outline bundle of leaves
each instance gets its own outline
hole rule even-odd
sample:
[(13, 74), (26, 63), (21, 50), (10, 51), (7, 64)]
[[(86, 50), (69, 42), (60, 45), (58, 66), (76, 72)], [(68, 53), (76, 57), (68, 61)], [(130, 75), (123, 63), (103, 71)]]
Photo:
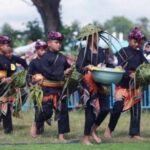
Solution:
[(73, 93), (75, 91), (76, 91), (79, 84), (79, 82), (82, 76), (76, 69), (75, 65), (72, 65), (73, 72), (72, 73), (69, 77), (66, 78), (67, 86), (66, 84), (67, 88), (67, 91), (69, 95)]
[(12, 79), (11, 86), (17, 88), (22, 88), (26, 86), (26, 81), (27, 71), (25, 70), (23, 71), (22, 71), (12, 75), (11, 77)]
[(26, 81), (27, 71), (24, 70), (24, 71), (19, 72), (14, 74), (11, 76), (12, 82), (10, 83), (5, 83), (3, 89), (5, 89), (3, 93), (4, 93), (3, 96), (13, 96), (16, 92), (16, 88), (24, 88), (26, 85)]
[(150, 64), (143, 64), (141, 65), (136, 69), (135, 78), (136, 87), (140, 87), (144, 89), (150, 84)]
[(84, 39), (84, 38), (89, 36), (90, 35), (95, 34), (93, 33), (98, 33), (103, 31), (100, 27), (96, 26), (93, 24), (89, 24), (85, 26), (81, 29), (80, 33), (77, 38), (80, 39)]
[(22, 103), (21, 88), (24, 88), (26, 85), (26, 79), (27, 71), (24, 70), (24, 71), (19, 72), (14, 74), (11, 76), (12, 82), (8, 84), (5, 83), (3, 89), (4, 89), (3, 92), (3, 96), (10, 97), (10, 96), (14, 97), (15, 101), (13, 103), (14, 113), (12, 114), (16, 117), (19, 117), (20, 116), (19, 113), (21, 111)]
[(42, 88), (37, 84), (33, 85), (30, 87), (29, 95), (29, 98), (28, 98), (30, 102), (30, 104), (34, 104), (33, 103), (37, 106), (39, 110), (42, 110), (42, 106), (43, 94)]
[(17, 118), (20, 118), (21, 117), (20, 114), (21, 109), (22, 105), (21, 92), (19, 89), (14, 96), (15, 98), (15, 100), (13, 104), (13, 116)]

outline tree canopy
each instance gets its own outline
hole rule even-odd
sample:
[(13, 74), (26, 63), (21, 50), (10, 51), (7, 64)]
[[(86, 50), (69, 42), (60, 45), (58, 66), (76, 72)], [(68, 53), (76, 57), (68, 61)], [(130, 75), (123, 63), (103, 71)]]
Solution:
[(116, 33), (122, 32), (125, 36), (127, 39), (128, 32), (129, 32), (131, 28), (133, 28), (134, 25), (133, 22), (126, 18), (122, 16), (116, 16), (118, 17), (113, 17), (112, 19), (105, 22), (104, 25), (104, 27), (107, 31), (108, 29), (108, 32), (112, 33), (113, 32), (118, 32)]

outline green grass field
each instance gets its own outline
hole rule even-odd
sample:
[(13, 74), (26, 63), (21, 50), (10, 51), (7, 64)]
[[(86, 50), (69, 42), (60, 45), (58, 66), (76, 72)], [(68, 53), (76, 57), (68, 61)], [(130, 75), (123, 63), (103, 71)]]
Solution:
[(37, 144), (32, 145), (34, 144), (28, 145), (12, 145), (14, 146), (10, 145), (8, 146), (0, 145), (0, 149), (11, 150), (78, 150), (76, 149), (85, 150), (92, 150), (90, 149), (99, 150), (142, 150), (140, 149), (145, 150), (149, 150), (150, 148), (150, 144), (147, 142), (137, 142), (135, 143), (112, 143), (96, 145), (89, 146), (78, 144), (41, 144), (37, 145)]
[(44, 134), (36, 138), (32, 138), (30, 135), (30, 129), (33, 119), (33, 113), (32, 111), (24, 112), (22, 114), (22, 119), (13, 118), (14, 130), (12, 134), (8, 135), (4, 134), (1, 126), (0, 129), (0, 149), (11, 150), (18, 149), (22, 150), (26, 149), (30, 150), (34, 149), (38, 150), (40, 149), (45, 150), (49, 149), (56, 150), (60, 149), (63, 150), (63, 149), (68, 150), (80, 149), (84, 150), (85, 149), (87, 150), (92, 148), (96, 149), (109, 150), (127, 150), (125, 149), (132, 150), (150, 150), (150, 112), (146, 112), (142, 113), (141, 126), (141, 135), (146, 139), (142, 142), (132, 140), (128, 137), (129, 123), (129, 114), (127, 113), (123, 113), (116, 128), (116, 130), (113, 134), (113, 139), (105, 139), (103, 135), (103, 134), (108, 122), (109, 116), (108, 116), (99, 129), (98, 134), (101, 136), (103, 143), (98, 145), (93, 142), (94, 144), (91, 146), (86, 146), (81, 144), (82, 140), (84, 123), (84, 113), (81, 109), (76, 111), (71, 111), (70, 114), (70, 125), (71, 131), (66, 137), (68, 140), (67, 144), (63, 144), (58, 142), (57, 137), (57, 124), (54, 120), (52, 123), (52, 126), (47, 126), (49, 125), (45, 124), (45, 130)]

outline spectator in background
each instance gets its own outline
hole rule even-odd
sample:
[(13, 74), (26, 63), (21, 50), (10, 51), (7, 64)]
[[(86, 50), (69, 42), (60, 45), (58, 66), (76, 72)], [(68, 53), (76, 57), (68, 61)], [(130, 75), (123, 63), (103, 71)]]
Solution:
[(149, 64), (150, 62), (150, 41), (147, 41), (144, 45), (143, 50), (144, 56), (147, 60)]
[(113, 64), (114, 66), (118, 65), (118, 61), (117, 58), (112, 52), (109, 46), (108, 45), (104, 47), (106, 48), (104, 48), (106, 56), (108, 60), (109, 64)]
[(139, 48), (142, 50), (143, 50), (145, 45), (147, 42), (147, 38), (143, 33), (142, 37)]

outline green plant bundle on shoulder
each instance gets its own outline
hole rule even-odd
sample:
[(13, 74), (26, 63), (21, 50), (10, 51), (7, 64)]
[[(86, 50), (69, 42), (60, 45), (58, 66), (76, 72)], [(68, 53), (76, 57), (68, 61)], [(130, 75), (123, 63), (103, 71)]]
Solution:
[(25, 86), (26, 85), (26, 81), (27, 71), (25, 70), (20, 72), (19, 72), (15, 74), (13, 74), (11, 78), (12, 78), (12, 82), (11, 83), (12, 87), (19, 88), (21, 88)]
[(145, 64), (145, 63), (141, 65), (136, 69), (135, 78), (136, 83), (137, 87), (142, 87), (143, 88), (147, 87), (148, 84), (150, 84), (150, 64)]

